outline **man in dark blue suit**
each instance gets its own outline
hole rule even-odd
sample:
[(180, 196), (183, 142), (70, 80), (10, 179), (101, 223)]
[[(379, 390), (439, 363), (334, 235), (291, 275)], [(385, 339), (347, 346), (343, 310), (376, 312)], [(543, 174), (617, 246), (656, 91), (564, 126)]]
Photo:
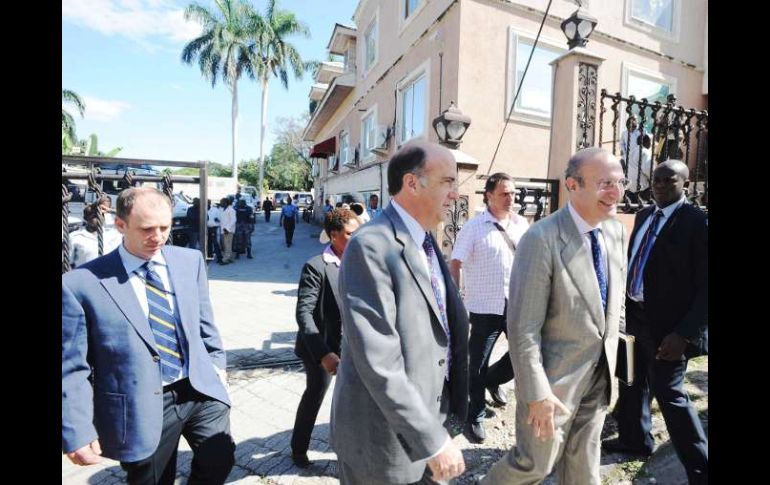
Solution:
[(123, 244), (117, 249), (62, 276), (62, 448), (70, 460), (77, 465), (89, 465), (101, 461), (100, 455), (120, 461), (130, 484), (173, 484), (176, 473), (176, 458), (179, 439), (183, 435), (193, 450), (190, 483), (223, 484), (234, 462), (234, 445), (229, 428), (230, 401), (226, 387), (225, 354), (218, 330), (214, 325), (204, 261), (199, 251), (164, 245), (170, 233), (172, 214), (170, 200), (155, 188), (129, 188), (118, 196), (116, 226), (123, 235)]
[(683, 190), (689, 175), (688, 167), (679, 160), (667, 160), (656, 168), (653, 174), (652, 188), (655, 204), (647, 207), (637, 214), (629, 246), (629, 258), (626, 307), (627, 333), (635, 336), (637, 344), (635, 356), (636, 377), (633, 386), (620, 385), (617, 413), (619, 439), (604, 442), (605, 451), (649, 455), (653, 452), (654, 440), (651, 431), (650, 405), (653, 396), (657, 400), (675, 449), (686, 470), (690, 484), (708, 483), (708, 441), (696, 412), (683, 386), (688, 359), (708, 352), (708, 232), (707, 215), (700, 209), (687, 203)]

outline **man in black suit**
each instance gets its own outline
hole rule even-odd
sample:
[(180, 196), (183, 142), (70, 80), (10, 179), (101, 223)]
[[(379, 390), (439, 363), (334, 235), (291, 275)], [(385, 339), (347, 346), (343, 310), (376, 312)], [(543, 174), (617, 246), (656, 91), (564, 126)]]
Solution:
[(298, 407), (291, 440), (292, 458), (297, 466), (304, 468), (310, 465), (307, 454), (312, 432), (322, 401), (340, 362), (341, 328), (338, 287), (339, 268), (346, 245), (359, 225), (358, 219), (353, 212), (347, 209), (334, 209), (327, 214), (324, 223), (324, 230), (329, 239), (330, 243), (321, 254), (310, 259), (303, 268), (300, 278), (296, 311), (296, 318), (299, 328), (296, 341), (295, 354), (302, 359), (305, 368), (307, 386)]
[(627, 333), (636, 336), (637, 348), (635, 361), (636, 378), (632, 386), (621, 385), (617, 407), (619, 439), (604, 442), (605, 451), (648, 455), (652, 453), (654, 444), (651, 428), (650, 404), (653, 396), (657, 399), (674, 447), (687, 472), (690, 484), (708, 483), (708, 441), (695, 409), (682, 386), (689, 358), (708, 353), (708, 231), (707, 216), (701, 209), (687, 203), (683, 190), (690, 173), (685, 164), (677, 160), (667, 160), (655, 168), (651, 187), (656, 205), (648, 206), (637, 214), (629, 246), (626, 312)]

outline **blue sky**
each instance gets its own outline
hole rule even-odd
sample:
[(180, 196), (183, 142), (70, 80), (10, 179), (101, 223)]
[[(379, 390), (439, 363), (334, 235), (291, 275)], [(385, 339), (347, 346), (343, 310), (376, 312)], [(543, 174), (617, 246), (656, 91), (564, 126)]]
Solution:
[[(80, 118), (73, 108), (79, 139), (96, 133), (101, 151), (124, 147), (118, 156), (150, 159), (192, 161), (205, 159), (229, 165), (231, 160), (231, 92), (219, 81), (214, 89), (201, 75), (197, 65), (187, 66), (180, 61), (182, 47), (199, 32), (198, 24), (185, 22), (181, 13), (190, 1), (164, 0), (62, 0), (62, 87), (77, 92), (86, 102), (85, 118)], [(358, 0), (278, 0), (279, 8), (290, 10), (310, 28), (309, 40), (299, 36), (290, 38), (305, 60), (326, 60), (326, 47), (335, 22), (349, 25)], [(256, 82), (244, 77), (238, 84), (239, 116), (237, 160), (256, 159), (259, 154), (261, 92)], [(269, 153), (273, 138), (272, 130), (278, 117), (296, 116), (307, 111), (312, 76), (307, 72), (301, 81), (290, 76), (288, 91), (275, 79), (270, 82), (268, 106), (268, 130), (264, 153)], [(266, 0), (251, 0), (252, 5), (263, 12)], [(212, 0), (198, 0), (200, 4), (215, 10)]]

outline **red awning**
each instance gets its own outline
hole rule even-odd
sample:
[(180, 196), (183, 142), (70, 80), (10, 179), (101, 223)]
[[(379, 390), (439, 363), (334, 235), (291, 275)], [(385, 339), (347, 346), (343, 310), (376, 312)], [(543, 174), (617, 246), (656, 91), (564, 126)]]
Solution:
[(328, 158), (329, 155), (334, 155), (336, 151), (336, 137), (332, 137), (315, 145), (311, 151), (310, 158)]

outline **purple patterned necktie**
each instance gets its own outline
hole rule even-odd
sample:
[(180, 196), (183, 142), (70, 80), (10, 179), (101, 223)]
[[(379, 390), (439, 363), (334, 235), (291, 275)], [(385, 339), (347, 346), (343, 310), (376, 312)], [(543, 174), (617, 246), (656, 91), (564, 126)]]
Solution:
[(449, 378), (449, 370), (451, 362), (451, 338), (444, 300), (442, 299), (438, 280), (440, 271), (434, 266), (433, 259), (434, 250), (430, 233), (426, 233), (426, 235), (422, 245), (428, 259), (428, 263), (430, 270), (431, 285), (440, 314), (442, 326), (447, 336), (447, 356), (446, 377)]

